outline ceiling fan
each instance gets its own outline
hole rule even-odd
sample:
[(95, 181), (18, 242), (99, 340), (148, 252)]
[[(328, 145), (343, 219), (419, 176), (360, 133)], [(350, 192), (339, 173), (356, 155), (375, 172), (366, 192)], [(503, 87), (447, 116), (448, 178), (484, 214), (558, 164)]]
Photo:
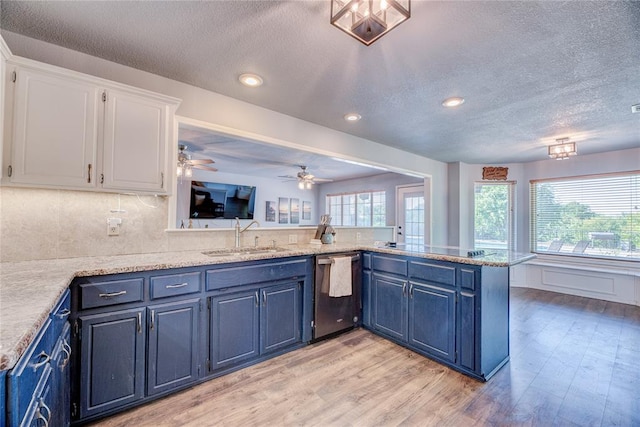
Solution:
[(288, 175), (284, 176), (279, 176), (279, 178), (285, 178), (289, 180), (298, 180), (298, 187), (301, 189), (311, 189), (312, 185), (316, 183), (327, 182), (332, 182), (332, 179), (322, 178), (315, 177), (314, 175), (307, 171), (307, 166), (299, 165), (301, 171), (295, 176)]
[(193, 173), (192, 170), (194, 168), (204, 170), (213, 171), (215, 172), (219, 170), (215, 168), (207, 165), (214, 163), (214, 161), (210, 159), (192, 159), (191, 154), (186, 152), (187, 146), (184, 144), (179, 144), (179, 149), (177, 163), (177, 175), (180, 176), (191, 177)]

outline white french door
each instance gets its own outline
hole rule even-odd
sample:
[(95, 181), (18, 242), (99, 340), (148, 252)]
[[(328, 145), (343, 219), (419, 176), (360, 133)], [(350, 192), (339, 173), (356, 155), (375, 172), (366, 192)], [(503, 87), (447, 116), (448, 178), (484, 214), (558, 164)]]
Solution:
[(413, 247), (420, 250), (425, 243), (425, 228), (426, 224), (425, 217), (425, 194), (423, 185), (417, 186), (402, 186), (397, 188), (397, 243), (404, 244), (407, 249)]

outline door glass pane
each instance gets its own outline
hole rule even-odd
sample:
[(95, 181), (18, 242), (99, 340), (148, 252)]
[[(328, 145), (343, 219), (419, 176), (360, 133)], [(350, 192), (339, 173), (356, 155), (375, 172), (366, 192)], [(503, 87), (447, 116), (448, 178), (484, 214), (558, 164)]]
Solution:
[(412, 245), (416, 249), (421, 249), (424, 244), (424, 195), (420, 195), (406, 194), (404, 200), (405, 232), (405, 242), (407, 249), (411, 250)]
[(511, 226), (512, 222), (511, 211), (511, 200), (510, 196), (511, 188), (511, 184), (489, 184), (475, 183), (475, 190), (474, 240), (474, 248), (493, 249), (506, 249), (511, 248)]

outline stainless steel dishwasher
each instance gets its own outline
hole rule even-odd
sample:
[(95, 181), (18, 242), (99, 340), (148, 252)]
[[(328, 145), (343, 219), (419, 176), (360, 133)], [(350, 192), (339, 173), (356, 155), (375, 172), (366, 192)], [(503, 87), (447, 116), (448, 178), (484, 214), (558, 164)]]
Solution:
[[(359, 253), (354, 252), (317, 256), (315, 268), (314, 315), (313, 339), (316, 340), (329, 335), (353, 328), (357, 325), (361, 315), (361, 258)], [(329, 296), (328, 285), (330, 279), (331, 267), (337, 257), (351, 257), (352, 294), (348, 296), (336, 297)]]

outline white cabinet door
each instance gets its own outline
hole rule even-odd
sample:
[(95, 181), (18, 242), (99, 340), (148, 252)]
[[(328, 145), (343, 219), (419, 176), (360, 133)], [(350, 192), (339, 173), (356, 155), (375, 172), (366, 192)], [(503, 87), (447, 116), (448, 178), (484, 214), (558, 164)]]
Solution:
[(97, 86), (80, 81), (25, 68), (17, 71), (16, 89), (14, 103), (14, 125), (11, 164), (11, 182), (75, 188), (90, 188), (96, 186), (97, 122), (97, 108), (100, 91)]
[(109, 189), (164, 192), (167, 186), (165, 177), (169, 118), (169, 108), (167, 104), (148, 97), (116, 90), (108, 90), (107, 95), (104, 132), (103, 187)]

